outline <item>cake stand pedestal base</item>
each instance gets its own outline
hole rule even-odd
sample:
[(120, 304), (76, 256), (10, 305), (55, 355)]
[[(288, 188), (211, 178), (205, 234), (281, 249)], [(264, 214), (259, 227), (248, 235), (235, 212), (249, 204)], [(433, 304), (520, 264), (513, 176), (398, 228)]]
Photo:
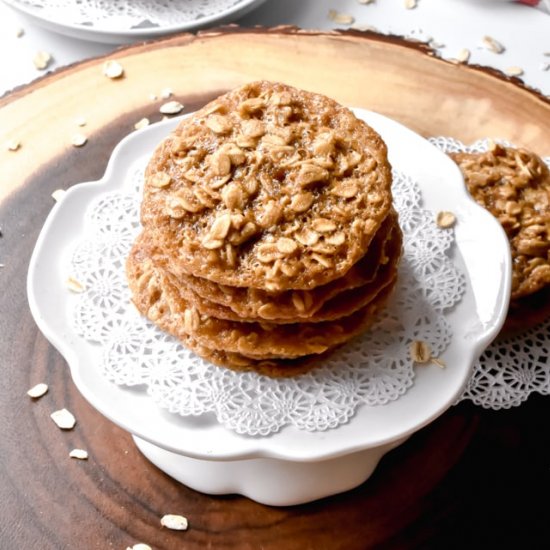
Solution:
[(192, 489), (209, 494), (240, 494), (260, 503), (275, 506), (295, 505), (309, 502), (355, 488), (369, 478), (385, 453), (403, 443), (406, 438), (384, 445), (325, 460), (310, 462), (295, 462), (273, 458), (256, 458), (232, 460), (212, 460), (191, 458), (156, 446), (134, 435), (135, 443), (144, 456), (165, 473)]

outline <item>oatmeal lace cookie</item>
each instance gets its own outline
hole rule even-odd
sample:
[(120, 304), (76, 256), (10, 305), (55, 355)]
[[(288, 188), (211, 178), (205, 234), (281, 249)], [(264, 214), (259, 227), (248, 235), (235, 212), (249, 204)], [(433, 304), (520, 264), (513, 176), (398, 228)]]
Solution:
[(373, 237), (388, 214), (392, 204), (391, 185), (392, 181), (386, 146), (378, 134), (349, 110), (328, 97), (300, 90), (283, 84), (262, 81), (248, 84), (221, 96), (181, 122), (177, 128), (156, 150), (147, 168), (141, 217), (144, 228), (169, 259), (169, 271), (188, 273), (220, 284), (276, 291), (313, 288), (341, 277), (365, 254)]
[[(196, 304), (201, 313), (212, 314), (216, 311), (216, 316), (227, 319), (258, 320), (285, 322), (311, 321), (321, 309), (327, 310), (326, 302), (334, 300), (345, 291), (349, 294), (352, 289), (356, 289), (374, 281), (380, 267), (401, 253), (402, 236), (396, 212), (392, 209), (374, 237), (366, 253), (343, 277), (309, 290), (268, 291), (256, 288), (236, 287), (220, 284), (182, 272), (169, 272), (177, 282), (180, 292)], [(148, 249), (148, 254), (156, 265), (168, 271), (168, 260), (162, 250), (154, 246), (146, 233), (139, 237), (140, 244)]]
[[(177, 289), (179, 296), (186, 304), (186, 308), (194, 308), (202, 315), (219, 319), (249, 323), (261, 322), (268, 327), (270, 323), (279, 324), (294, 324), (298, 322), (316, 323), (334, 320), (348, 316), (369, 304), (380, 292), (384, 287), (393, 282), (402, 251), (402, 233), (395, 228), (386, 242), (377, 263), (373, 265), (374, 269), (364, 271), (369, 274), (369, 278), (361, 281), (361, 273), (356, 273), (354, 277), (343, 277), (342, 285), (335, 285), (336, 281), (329, 283), (325, 293), (318, 294), (325, 298), (314, 311), (302, 312), (296, 311), (293, 317), (279, 314), (287, 311), (274, 296), (258, 308), (258, 315), (249, 315), (237, 314), (231, 306), (246, 305), (239, 301), (230, 301), (228, 306), (217, 303), (197, 293), (181, 279), (175, 276), (155, 261), (155, 256), (148, 247), (145, 233), (140, 237), (135, 246), (143, 249), (141, 255), (152, 260), (153, 265), (161, 272), (164, 279), (173, 289)], [(315, 296), (315, 290), (302, 292), (303, 300), (307, 299), (305, 293)], [(347, 287), (344, 283), (346, 279), (351, 283)], [(315, 299), (310, 297), (310, 302)]]
[(449, 155), (456, 161), (464, 175), (468, 190), (476, 201), (492, 213), (501, 223), (509, 239), (512, 253), (512, 301), (518, 300), (537, 292), (550, 284), (550, 175), (547, 165), (535, 154), (526, 150), (492, 144), (489, 150), (483, 153), (453, 153)]
[(396, 281), (396, 266), (388, 266), (389, 272), (384, 282), (366, 306), (351, 314), (332, 321), (314, 323), (276, 324), (270, 323), (229, 321), (201, 314), (196, 308), (181, 296), (177, 288), (162, 269), (155, 266), (143, 248), (138, 243), (132, 250), (127, 263), (128, 277), (134, 303), (139, 311), (164, 330), (188, 343), (192, 341), (208, 349), (240, 354), (255, 359), (287, 359), (322, 353), (342, 344), (363, 331), (374, 322), (376, 312), (384, 304)]

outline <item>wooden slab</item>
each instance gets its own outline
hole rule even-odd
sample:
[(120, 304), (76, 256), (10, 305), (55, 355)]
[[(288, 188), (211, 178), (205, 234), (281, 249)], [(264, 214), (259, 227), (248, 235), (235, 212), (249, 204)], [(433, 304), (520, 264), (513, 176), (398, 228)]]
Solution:
[[(318, 33), (288, 28), (243, 30), (233, 27), (194, 35), (186, 34), (122, 49), (107, 58), (90, 60), (55, 72), (0, 98), (0, 264), (0, 412), (0, 489), (0, 548), (124, 548), (141, 541), (157, 548), (303, 549), (438, 548), (471, 543), (460, 522), (475, 522), (472, 510), (488, 519), (477, 526), (493, 541), (513, 542), (513, 517), (537, 518), (536, 498), (548, 490), (549, 441), (540, 419), (548, 418), (548, 400), (534, 399), (518, 410), (495, 413), (466, 404), (456, 407), (387, 456), (368, 483), (348, 493), (296, 508), (269, 508), (240, 497), (211, 497), (188, 490), (160, 472), (139, 454), (129, 436), (93, 410), (74, 388), (65, 362), (38, 331), (27, 307), (25, 280), (29, 259), (40, 229), (52, 205), (51, 191), (101, 177), (113, 148), (143, 116), (159, 121), (162, 89), (170, 87), (189, 112), (229, 88), (257, 78), (277, 80), (327, 94), (348, 105), (368, 108), (395, 118), (424, 135), (449, 135), (468, 142), (483, 137), (502, 137), (546, 155), (550, 154), (550, 103), (515, 80), (486, 69), (452, 64), (435, 58), (425, 46), (369, 33)], [(165, 512), (188, 515), (191, 529), (184, 534), (160, 529), (159, 519)], [(66, 406), (79, 420), (72, 432), (59, 432), (48, 413)], [(105, 59), (117, 59), (126, 71), (123, 79), (111, 81), (101, 73)], [(31, 385), (44, 381), (50, 385), (50, 392), (35, 404), (24, 394)], [(68, 459), (73, 447), (87, 448), (91, 457), (86, 463)], [(536, 521), (517, 543), (539, 542)], [(89, 136), (86, 146), (72, 147), (71, 136), (79, 131)], [(7, 151), (5, 144), (14, 139), (22, 144), (18, 151)], [(504, 472), (516, 482), (498, 490)], [(510, 474), (518, 463), (526, 468), (523, 476)], [(87, 125), (79, 128), (76, 119), (85, 117)]]

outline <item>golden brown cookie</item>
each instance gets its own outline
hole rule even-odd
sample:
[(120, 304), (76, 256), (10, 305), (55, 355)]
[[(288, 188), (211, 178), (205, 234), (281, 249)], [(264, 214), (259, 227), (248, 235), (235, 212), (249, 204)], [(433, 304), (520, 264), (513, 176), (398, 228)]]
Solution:
[[(374, 283), (379, 267), (391, 261), (398, 262), (401, 253), (402, 233), (397, 221), (397, 216), (393, 210), (383, 223), (373, 240), (365, 256), (341, 278), (311, 290), (274, 292), (221, 285), (201, 278), (179, 273), (177, 276), (169, 273), (172, 283), (177, 285), (182, 297), (193, 304), (201, 313), (228, 320), (255, 321), (263, 320), (277, 323), (307, 321), (316, 323), (319, 319), (326, 320), (344, 315), (335, 313), (344, 309), (350, 299), (357, 310), (368, 302), (365, 297), (360, 305), (350, 291)], [(145, 232), (139, 238), (140, 245), (148, 249), (147, 253), (156, 265), (167, 271), (167, 263), (161, 251), (151, 245)], [(357, 296), (365, 296), (368, 289), (358, 291)], [(337, 303), (340, 295), (344, 300), (341, 304)]]
[(296, 323), (300, 322), (315, 323), (334, 320), (347, 316), (364, 307), (374, 299), (382, 289), (394, 279), (402, 249), (402, 232), (395, 230), (393, 238), (388, 241), (385, 251), (385, 260), (376, 271), (376, 277), (368, 283), (357, 287), (353, 286), (340, 291), (329, 298), (314, 312), (308, 315), (297, 315), (293, 318), (277, 316), (279, 309), (277, 303), (271, 302), (259, 308), (262, 315), (258, 317), (245, 317), (237, 315), (231, 308), (215, 303), (196, 294), (189, 288), (179, 283), (178, 279), (165, 270), (164, 273), (172, 285), (177, 288), (181, 298), (187, 302), (191, 307), (195, 307), (199, 313), (220, 319), (244, 322), (266, 322), (280, 324)]
[(377, 133), (348, 109), (326, 97), (281, 84), (262, 81), (249, 84), (223, 95), (181, 122), (177, 128), (156, 150), (147, 168), (141, 215), (142, 223), (151, 240), (162, 249), (168, 259), (168, 270), (175, 274), (183, 272), (221, 284), (275, 291), (294, 289), (311, 289), (341, 277), (366, 253), (371, 241), (391, 209), (391, 172), (385, 144)]
[(139, 311), (164, 330), (185, 341), (189, 337), (205, 348), (266, 359), (292, 358), (315, 354), (320, 354), (347, 341), (364, 330), (374, 321), (375, 313), (385, 302), (396, 281), (396, 272), (367, 306), (348, 316), (330, 322), (283, 324), (227, 321), (199, 314), (198, 310), (181, 297), (177, 287), (172, 284), (164, 271), (154, 265), (144, 249), (134, 245), (127, 262), (127, 276), (134, 303)]
[(192, 337), (185, 337), (183, 343), (198, 355), (216, 365), (230, 368), (237, 371), (250, 371), (272, 377), (287, 377), (296, 376), (304, 373), (321, 364), (336, 348), (334, 348), (322, 354), (311, 355), (290, 359), (275, 359), (253, 358), (241, 354), (228, 352), (221, 350), (213, 350), (199, 344)]
[(541, 290), (550, 283), (550, 173), (545, 163), (535, 154), (524, 149), (519, 149), (493, 144), (489, 151), (482, 153), (454, 153), (450, 155), (459, 166), (463, 174), (469, 191), (475, 200), (489, 211), (500, 221), (509, 239), (512, 253), (512, 302), (523, 298)]

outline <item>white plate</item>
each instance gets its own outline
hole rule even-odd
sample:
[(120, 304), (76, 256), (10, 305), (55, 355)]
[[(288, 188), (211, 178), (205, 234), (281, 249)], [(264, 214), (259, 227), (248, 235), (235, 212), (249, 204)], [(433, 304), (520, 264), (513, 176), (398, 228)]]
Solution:
[[(425, 208), (434, 211), (448, 210), (457, 214), (455, 260), (467, 274), (468, 284), (463, 300), (447, 317), (453, 328), (453, 339), (445, 354), (447, 367), (425, 366), (416, 369), (415, 383), (402, 397), (383, 406), (362, 406), (348, 423), (328, 432), (303, 432), (289, 426), (268, 437), (248, 437), (229, 431), (208, 416), (196, 418), (182, 417), (159, 409), (143, 390), (118, 387), (104, 378), (92, 359), (90, 344), (75, 334), (67, 316), (59, 313), (66, 309), (67, 293), (61, 268), (61, 259), (83, 230), (84, 212), (94, 197), (106, 188), (115, 190), (138, 157), (149, 154), (177, 123), (178, 119), (162, 122), (126, 137), (115, 149), (102, 180), (73, 186), (52, 210), (37, 241), (28, 272), (28, 294), (31, 310), (40, 329), (67, 360), (76, 386), (90, 403), (104, 415), (136, 437), (139, 446), (146, 455), (170, 475), (196, 488), (210, 493), (239, 492), (269, 504), (294, 504), (350, 488), (367, 478), (383, 453), (435, 419), (456, 401), (471, 374), (472, 364), (500, 330), (507, 310), (511, 279), (510, 251), (506, 237), (498, 222), (468, 196), (460, 171), (454, 162), (427, 141), (403, 126), (376, 113), (355, 109), (356, 114), (377, 130), (387, 144), (392, 165), (418, 183), (422, 191)], [(341, 469), (342, 476), (323, 480), (329, 468)], [(257, 481), (266, 476), (275, 481), (273, 487)], [(293, 479), (281, 491), (281, 479)], [(304, 476), (304, 465), (311, 476)]]
[[(215, 24), (225, 24), (238, 19), (265, 2), (267, 0), (237, 0), (233, 2), (228, 1), (226, 6), (221, 5), (219, 10), (213, 13), (208, 11), (208, 0), (184, 0), (188, 5), (195, 6), (196, 18), (187, 18), (178, 5), (182, 0), (172, 0), (162, 5), (165, 10), (171, 10), (173, 19), (178, 23), (154, 25), (140, 17), (132, 18), (128, 16), (119, 22), (115, 19), (117, 1), (124, 5), (120, 0), (108, 1), (103, 3), (95, 2), (96, 20), (91, 19), (84, 24), (79, 17), (82, 7), (74, 7), (74, 0), (58, 0), (51, 3), (55, 9), (48, 5), (48, 1), (34, 2), (23, 0), (4, 0), (5, 3), (33, 22), (47, 29), (70, 37), (105, 43), (118, 44), (158, 37), (183, 31), (197, 30)], [(200, 15), (201, 6), (206, 7), (207, 13)]]

